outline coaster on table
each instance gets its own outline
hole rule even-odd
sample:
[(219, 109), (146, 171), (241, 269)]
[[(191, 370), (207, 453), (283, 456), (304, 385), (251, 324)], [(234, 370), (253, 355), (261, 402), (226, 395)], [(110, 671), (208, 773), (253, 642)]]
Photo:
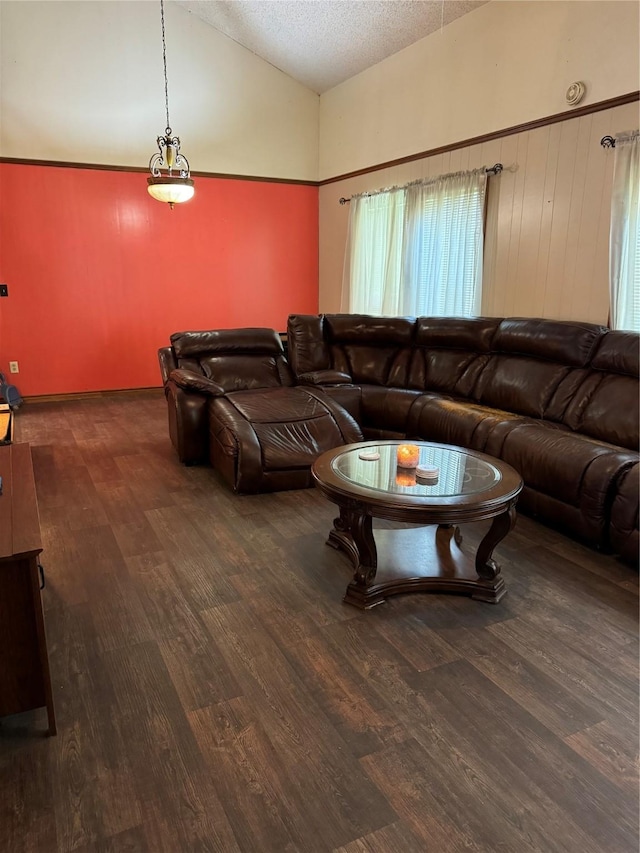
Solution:
[(380, 459), (380, 453), (376, 451), (361, 451), (358, 455), (360, 459), (367, 461), (376, 461)]

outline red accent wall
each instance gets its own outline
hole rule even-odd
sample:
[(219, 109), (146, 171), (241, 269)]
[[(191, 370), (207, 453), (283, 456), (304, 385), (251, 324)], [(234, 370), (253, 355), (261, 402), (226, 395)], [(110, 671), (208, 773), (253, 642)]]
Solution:
[(8, 284), (9, 298), (0, 298), (0, 368), (8, 374), (9, 360), (18, 360), (20, 372), (11, 379), (25, 396), (160, 386), (156, 349), (168, 343), (169, 334), (178, 330), (262, 326), (284, 330), (289, 312), (318, 312), (318, 189), (312, 186), (197, 177), (195, 199), (173, 210), (148, 196), (145, 174), (140, 173), (0, 163), (0, 282)]

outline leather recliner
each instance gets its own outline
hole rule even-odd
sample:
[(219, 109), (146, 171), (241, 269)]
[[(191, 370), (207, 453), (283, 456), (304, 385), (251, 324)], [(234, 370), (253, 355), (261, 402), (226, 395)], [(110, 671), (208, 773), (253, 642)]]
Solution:
[(171, 336), (171, 347), (158, 351), (169, 409), (169, 431), (180, 460), (187, 464), (209, 460), (234, 490), (243, 493), (309, 487), (311, 483), (310, 466), (320, 453), (339, 445), (362, 440), (362, 433), (353, 418), (321, 390), (294, 385), (289, 365), (284, 357), (282, 341), (275, 331), (262, 328), (181, 332)]

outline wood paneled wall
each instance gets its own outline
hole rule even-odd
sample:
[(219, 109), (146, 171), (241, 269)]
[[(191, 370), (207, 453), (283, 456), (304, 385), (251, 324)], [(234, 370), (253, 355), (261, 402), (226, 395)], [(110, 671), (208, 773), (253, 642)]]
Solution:
[(323, 186), (320, 191), (320, 311), (340, 311), (341, 286), (349, 207), (337, 204), (340, 197), (455, 171), (503, 162), (504, 172), (489, 179), (482, 312), (490, 316), (533, 316), (607, 323), (609, 308), (608, 280), (610, 202), (614, 151), (601, 148), (600, 137), (638, 127), (638, 103), (636, 102), (494, 140)]
[(198, 176), (194, 200), (173, 210), (149, 197), (144, 173), (0, 163), (0, 282), (7, 283), (10, 296), (0, 299), (0, 369), (8, 373), (8, 361), (19, 361), (20, 374), (12, 378), (25, 396), (35, 396), (160, 386), (157, 349), (168, 344), (170, 334), (180, 330), (262, 326), (285, 329), (288, 313), (318, 311), (318, 189), (314, 186)]

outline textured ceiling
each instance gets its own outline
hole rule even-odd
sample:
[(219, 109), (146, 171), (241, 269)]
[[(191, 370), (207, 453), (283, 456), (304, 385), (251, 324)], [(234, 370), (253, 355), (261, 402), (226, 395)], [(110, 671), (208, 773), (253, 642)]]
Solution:
[(321, 93), (395, 53), (481, 5), (488, 0), (363, 0), (177, 0), (179, 5), (317, 93)]

